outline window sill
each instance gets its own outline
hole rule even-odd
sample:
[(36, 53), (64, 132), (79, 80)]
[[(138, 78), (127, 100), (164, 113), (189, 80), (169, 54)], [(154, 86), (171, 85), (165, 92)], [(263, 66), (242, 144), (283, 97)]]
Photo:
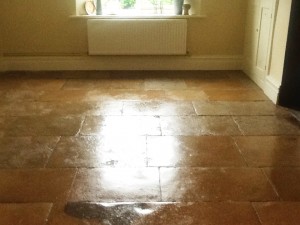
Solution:
[(200, 18), (206, 18), (206, 15), (186, 15), (188, 16), (182, 15), (153, 15), (137, 16), (133, 16), (115, 15), (73, 15), (69, 17), (71, 18), (78, 19), (181, 19)]

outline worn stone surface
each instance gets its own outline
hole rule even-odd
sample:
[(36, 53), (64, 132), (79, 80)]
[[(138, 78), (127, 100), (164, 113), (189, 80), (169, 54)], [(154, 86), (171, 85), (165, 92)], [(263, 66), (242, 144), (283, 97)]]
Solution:
[[(260, 224), (255, 214), (255, 212), (249, 203), (176, 203), (120, 203), (116, 204), (100, 203), (74, 202), (66, 203), (65, 209), (65, 213), (70, 216), (81, 219), (81, 220), (86, 219), (93, 224), (135, 225), (140, 225), (144, 224), (149, 225), (163, 225), (167, 224), (190, 225), (208, 224), (215, 225), (225, 225), (229, 224), (234, 225), (242, 224), (249, 225), (258, 225)], [(98, 223), (93, 223), (97, 220), (98, 220)]]
[(164, 90), (169, 89), (173, 90), (180, 89), (178, 90), (184, 89), (188, 88), (187, 87), (185, 82), (184, 79), (172, 78), (167, 78), (161, 79), (163, 78), (158, 78), (156, 79), (146, 79), (145, 82), (145, 89), (150, 90)]
[(195, 116), (161, 116), (161, 129), (163, 135), (192, 135), (196, 136), (203, 135), (221, 135), (225, 136), (236, 135), (242, 135), (238, 127), (230, 116), (207, 116), (203, 117)]
[(161, 179), (162, 200), (165, 201), (188, 202), (195, 201), (199, 202), (200, 201), (270, 201), (278, 200), (278, 197), (269, 182), (260, 169), (248, 168), (167, 168), (161, 168), (160, 181)]
[(157, 201), (161, 201), (160, 193), (159, 174), (158, 168), (103, 168), (99, 169), (80, 169), (75, 180), (70, 197), (70, 201), (90, 201), (113, 202), (131, 202), (135, 201), (140, 202), (145, 202), (149, 201), (153, 202)]
[(300, 167), (300, 136), (248, 136), (246, 137), (235, 137), (236, 143), (242, 153), (244, 158), (249, 166), (254, 167), (286, 167), (290, 166), (295, 167)]
[(132, 115), (136, 116), (141, 115), (153, 116), (158, 115), (158, 116), (163, 115), (196, 115), (195, 111), (191, 102), (181, 101), (146, 101), (148, 102), (142, 101), (126, 101), (125, 103), (124, 101), (123, 111), (123, 115)]
[(65, 167), (129, 167), (146, 166), (147, 159), (146, 154), (146, 136), (98, 136), (86, 136), (84, 137), (62, 137), (60, 141), (57, 145), (48, 164), (48, 167), (54, 167), (58, 168)]
[(1, 102), (31, 102), (36, 101), (43, 95), (45, 91), (41, 90), (30, 90), (14, 89), (10, 89), (12, 90), (7, 90), (1, 97)]
[(18, 169), (14, 169), (10, 170), (6, 169), (4, 170), (0, 170), (0, 202), (14, 202), (12, 203), (20, 202), (24, 203), (37, 202), (54, 202), (66, 200), (72, 184), (76, 171), (72, 169)]
[(204, 115), (202, 116), (209, 115), (271, 115), (282, 114), (286, 114), (288, 113), (284, 110), (280, 108), (275, 106), (272, 102), (268, 101), (245, 102), (238, 102), (240, 101), (235, 102), (231, 102), (217, 101), (213, 102), (201, 101), (194, 101), (193, 104), (195, 108), (197, 115)]
[(56, 145), (59, 140), (59, 137), (10, 137), (8, 138), (0, 138), (0, 168), (41, 168), (45, 167), (46, 163), (47, 163), (52, 152)]
[(165, 90), (165, 93), (166, 99), (171, 100), (186, 101), (203, 100), (207, 100), (208, 98), (208, 96), (203, 91), (199, 90), (192, 90), (188, 89), (184, 90), (179, 89), (181, 90)]
[(148, 166), (154, 166), (167, 167), (165, 166), (183, 167), (187, 166), (192, 167), (213, 167), (217, 166), (240, 167), (246, 165), (242, 156), (235, 145), (234, 141), (231, 137), (207, 136), (201, 136), (197, 137), (191, 136), (165, 136), (147, 137), (147, 146)]
[(46, 91), (39, 96), (39, 101), (55, 101), (53, 102), (60, 101), (99, 101), (128, 100), (166, 100), (166, 95), (164, 90), (144, 90), (140, 89), (136, 90), (130, 89), (106, 89), (100, 90), (96, 89), (90, 90), (83, 89), (77, 90), (64, 90), (64, 89), (56, 92)]
[(299, 224), (298, 207), (300, 187), (299, 121), (286, 110), (272, 104), (260, 89), (241, 71), (51, 71), (23, 72), (15, 71), (0, 73), (0, 225), (127, 225), (276, 225)]
[(300, 133), (300, 124), (295, 118), (290, 115), (288, 116), (246, 116), (234, 117), (234, 119), (239, 126), (239, 127), (244, 135), (260, 135), (264, 136), (281, 135), (299, 135)]
[(84, 78), (86, 79), (76, 79), (68, 80), (64, 86), (63, 89), (68, 90), (77, 90), (84, 89), (88, 90), (99, 89), (143, 89), (144, 85), (144, 83), (142, 79), (135, 79), (125, 78), (121, 79), (111, 78), (101, 78), (103, 79), (96, 78), (92, 79), (88, 79)]
[(39, 102), (35, 104), (38, 115), (61, 115), (59, 116), (82, 115), (84, 116), (89, 115), (122, 115), (123, 101), (85, 101), (81, 102), (76, 101), (62, 102)]
[(268, 202), (264, 203), (253, 203), (254, 206), (259, 216), (262, 225), (298, 225), (300, 220), (300, 213), (299, 215), (300, 207), (300, 203), (298, 202)]
[(5, 203), (7, 204), (0, 203), (0, 225), (45, 225), (47, 221), (47, 219), (52, 207), (52, 203), (26, 203), (22, 204), (10, 203), (11, 204)]
[(82, 122), (84, 118), (79, 116), (66, 116), (49, 115), (45, 116), (29, 116), (13, 117), (9, 117), (5, 118), (6, 122), (5, 127), (5, 132), (6, 136), (16, 137), (19, 136), (68, 136), (75, 135), (79, 132)]
[(265, 101), (269, 99), (264, 95), (265, 94), (261, 91), (254, 90), (250, 89), (240, 90), (232, 89), (226, 90), (218, 89), (214, 90), (208, 89), (210, 90), (204, 90), (204, 93), (209, 97), (207, 98), (211, 101)]
[(282, 200), (287, 201), (300, 201), (300, 168), (273, 168), (271, 169), (267, 168), (266, 167), (265, 172), (270, 180), (273, 184)]

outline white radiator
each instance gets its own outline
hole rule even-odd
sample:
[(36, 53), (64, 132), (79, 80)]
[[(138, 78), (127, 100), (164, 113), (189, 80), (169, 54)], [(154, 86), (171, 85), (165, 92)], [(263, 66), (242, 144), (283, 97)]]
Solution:
[(90, 19), (88, 22), (88, 47), (90, 55), (186, 55), (186, 50), (187, 22), (185, 19), (137, 19), (139, 20), (131, 19)]

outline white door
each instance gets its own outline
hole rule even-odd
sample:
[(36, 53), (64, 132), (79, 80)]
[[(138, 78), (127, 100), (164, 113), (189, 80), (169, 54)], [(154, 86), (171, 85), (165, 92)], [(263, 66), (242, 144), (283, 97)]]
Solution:
[(273, 27), (274, 19), (273, 21), (275, 10), (276, 0), (261, 0), (260, 5), (259, 14), (259, 18), (256, 30), (258, 39), (257, 40), (257, 45), (255, 61), (255, 66), (254, 70), (257, 75), (262, 79), (264, 79), (267, 74), (269, 65), (270, 53), (273, 29)]
[(252, 77), (252, 79), (261, 86), (264, 86), (266, 75), (268, 74), (270, 58), (270, 52), (272, 40), (276, 5), (277, 0), (248, 0), (248, 12), (246, 29), (245, 46), (244, 52), (245, 58), (245, 63), (244, 68), (247, 74)]

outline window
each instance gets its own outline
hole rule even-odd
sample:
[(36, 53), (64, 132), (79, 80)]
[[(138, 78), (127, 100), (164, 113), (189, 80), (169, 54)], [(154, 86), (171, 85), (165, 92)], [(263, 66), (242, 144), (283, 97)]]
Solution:
[(173, 0), (102, 0), (102, 14), (105, 15), (151, 15), (155, 14), (174, 15), (174, 11)]

